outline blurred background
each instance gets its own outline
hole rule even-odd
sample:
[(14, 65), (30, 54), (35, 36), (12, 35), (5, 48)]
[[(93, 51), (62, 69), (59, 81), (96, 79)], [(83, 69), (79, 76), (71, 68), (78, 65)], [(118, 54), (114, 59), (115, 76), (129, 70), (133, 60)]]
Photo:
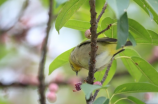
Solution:
[[(14, 83), (20, 83), (34, 85), (38, 85), (38, 79), (37, 79), (39, 63), (41, 55), (41, 47), (43, 43), (43, 40), (46, 34), (46, 27), (48, 19), (48, 0), (0, 0), (0, 83), (7, 85)], [(74, 72), (70, 68), (69, 64), (65, 64), (64, 66), (57, 69), (50, 75), (48, 75), (49, 67), (50, 63), (59, 55), (65, 51), (77, 45), (84, 40), (84, 32), (79, 31), (72, 29), (64, 27), (61, 29), (59, 35), (54, 26), (55, 18), (52, 23), (48, 45), (48, 52), (45, 67), (45, 80), (47, 84), (53, 81), (58, 82), (66, 82), (70, 84), (58, 84), (59, 89), (56, 93), (57, 98), (55, 104), (86, 104), (84, 94), (82, 91), (77, 92), (73, 92), (74, 87), (74, 83), (79, 81), (87, 76), (87, 71), (83, 70), (80, 72), (78, 77), (76, 77)], [(39, 98), (38, 91), (36, 87), (6, 87), (0, 86), (0, 104), (39, 104)], [(131, 0), (128, 10), (128, 17), (134, 19), (141, 24), (146, 28), (154, 31), (158, 34), (157, 24), (136, 4)], [(150, 45), (139, 45), (139, 44), (135, 47), (130, 47), (137, 50), (141, 57), (148, 61), (158, 70), (158, 47)], [(134, 81), (127, 71), (120, 59), (118, 62), (117, 71), (114, 77), (110, 83), (109, 93), (111, 94), (118, 85), (129, 82), (134, 82)], [(89, 3), (87, 0), (86, 2), (70, 19), (76, 19), (90, 22)], [(140, 99), (148, 104), (158, 103), (158, 93), (140, 93), (138, 94), (129, 94)], [(67, 0), (54, 0), (54, 19), (58, 14)], [(106, 0), (96, 0), (96, 9), (99, 14)], [(105, 13), (101, 19), (103, 19), (106, 17), (115, 17), (113, 11), (108, 7)], [(106, 95), (104, 90), (100, 90), (99, 95)], [(121, 101), (121, 104), (130, 104), (130, 102), (125, 101)], [(119, 95), (114, 98), (117, 99), (126, 95)], [(48, 88), (45, 94), (49, 93)], [(49, 104), (51, 102), (45, 101)]]

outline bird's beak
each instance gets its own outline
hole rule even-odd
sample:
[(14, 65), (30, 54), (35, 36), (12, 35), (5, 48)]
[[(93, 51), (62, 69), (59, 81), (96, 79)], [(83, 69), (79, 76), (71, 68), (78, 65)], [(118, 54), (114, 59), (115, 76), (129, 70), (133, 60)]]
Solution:
[(78, 76), (78, 71), (76, 71), (76, 76)]

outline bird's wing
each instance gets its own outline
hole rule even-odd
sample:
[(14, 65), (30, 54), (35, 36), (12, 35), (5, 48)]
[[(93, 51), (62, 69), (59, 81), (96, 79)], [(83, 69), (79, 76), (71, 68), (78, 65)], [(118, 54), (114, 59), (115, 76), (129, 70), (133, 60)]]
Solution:
[[(116, 43), (117, 41), (117, 39), (105, 37), (103, 38), (99, 38), (98, 37), (97, 42), (110, 43)], [(92, 41), (88, 40), (86, 41), (85, 41), (78, 45), (78, 47), (80, 47), (87, 44), (90, 44), (91, 42)]]
[(97, 42), (101, 42), (112, 43), (116, 43), (117, 41), (117, 39), (105, 37), (103, 38), (99, 38), (98, 37)]
[[(116, 45), (117, 39), (105, 37), (103, 38), (99, 38), (98, 37), (97, 42), (104, 43), (110, 43), (108, 44), (115, 43)], [(87, 44), (90, 44), (91, 42), (92, 41), (88, 40), (86, 41), (85, 41), (78, 45), (78, 47), (80, 47)], [(125, 45), (126, 46), (131, 46), (133, 44), (129, 41), (127, 41)]]

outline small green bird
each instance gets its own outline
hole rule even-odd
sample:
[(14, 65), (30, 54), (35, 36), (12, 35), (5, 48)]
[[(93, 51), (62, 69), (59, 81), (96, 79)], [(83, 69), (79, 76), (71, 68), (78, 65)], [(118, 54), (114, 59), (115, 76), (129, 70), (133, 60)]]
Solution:
[[(108, 64), (113, 56), (118, 52), (124, 48), (121, 48), (117, 50), (116, 51), (117, 39), (109, 38), (106, 37), (104, 38), (97, 39), (97, 43), (98, 49), (96, 55), (96, 62), (95, 67), (96, 65), (96, 71), (98, 71), (104, 69)], [(80, 44), (74, 48), (70, 55), (69, 60), (70, 65), (72, 69), (72, 70), (76, 72), (76, 75), (78, 75), (78, 72), (83, 68), (89, 70), (89, 64), (90, 58), (89, 53), (91, 49), (90, 43), (92, 42), (90, 40), (86, 40), (88, 41), (85, 41)], [(133, 44), (129, 41), (127, 41), (125, 45), (126, 46), (130, 46)]]

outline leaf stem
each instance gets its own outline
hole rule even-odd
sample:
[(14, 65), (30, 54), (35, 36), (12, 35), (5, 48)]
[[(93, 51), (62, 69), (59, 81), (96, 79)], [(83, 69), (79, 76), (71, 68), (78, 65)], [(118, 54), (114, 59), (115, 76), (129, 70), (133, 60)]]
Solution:
[(119, 99), (115, 102), (113, 103), (115, 104), (122, 100), (126, 99), (128, 98), (123, 98)]
[(106, 88), (106, 92), (109, 99), (110, 98), (108, 90)]
[(114, 94), (113, 94), (110, 99), (109, 101), (111, 102), (108, 104), (112, 104), (111, 103), (112, 98), (116, 95)]
[(132, 57), (124, 56), (118, 56), (120, 57), (116, 57), (115, 59), (126, 58), (130, 58)]

